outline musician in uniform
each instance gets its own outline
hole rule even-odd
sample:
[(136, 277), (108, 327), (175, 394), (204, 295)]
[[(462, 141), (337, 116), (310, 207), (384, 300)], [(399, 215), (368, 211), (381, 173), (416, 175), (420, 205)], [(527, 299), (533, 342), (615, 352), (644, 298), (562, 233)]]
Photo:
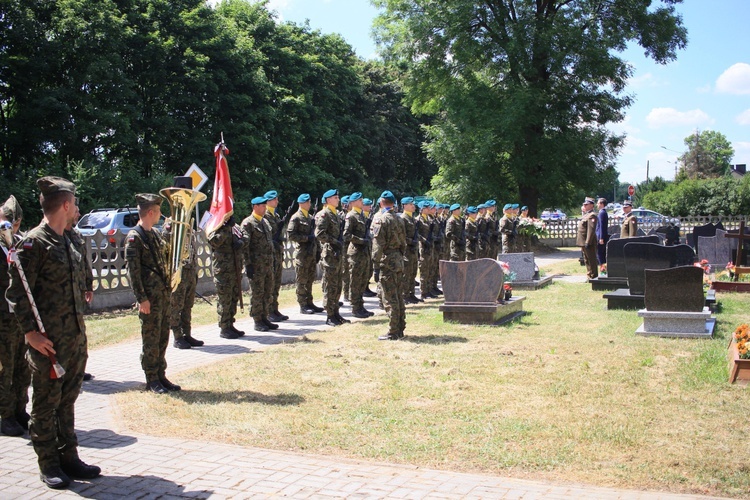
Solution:
[[(33, 396), (30, 429), (31, 440), (38, 459), (41, 480), (50, 488), (58, 489), (68, 487), (71, 478), (90, 479), (100, 476), (101, 468), (83, 463), (79, 457), (74, 420), (74, 406), (81, 389), (87, 357), (87, 341), (83, 324), (84, 294), (75, 275), (76, 263), (85, 258), (74, 248), (63, 232), (75, 217), (75, 185), (66, 179), (51, 176), (38, 179), (37, 184), (41, 191), (40, 202), (45, 218), (40, 225), (28, 232), (17, 247), (19, 260), (36, 306), (36, 311), (27, 294), (18, 268), (11, 266), (10, 283), (6, 295), (29, 347), (27, 357), (32, 375)], [(65, 369), (65, 374), (60, 378), (54, 370), (50, 355)], [(40, 332), (35, 314), (38, 310), (45, 333)]]
[(577, 240), (577, 245), (581, 247), (587, 271), (587, 275), (590, 280), (598, 277), (598, 273), (597, 256), (596, 252), (597, 248), (597, 215), (594, 210), (594, 202), (593, 198), (586, 197), (582, 207), (582, 215), (578, 225)]
[(327, 315), (326, 325), (338, 326), (350, 322), (339, 314), (339, 298), (341, 294), (342, 278), (342, 261), (344, 257), (343, 240), (338, 212), (339, 198), (338, 190), (330, 189), (323, 194), (324, 207), (315, 215), (315, 236), (322, 246), (321, 259), (323, 269), (322, 286), (324, 297), (324, 305)]
[(316, 275), (317, 264), (316, 260), (317, 248), (317, 243), (314, 232), (314, 214), (310, 214), (311, 203), (309, 194), (305, 193), (298, 196), (297, 200), (299, 207), (290, 220), (287, 229), (287, 236), (294, 246), (293, 258), (295, 267), (296, 279), (296, 294), (301, 314), (312, 314), (323, 312), (323, 308), (316, 306), (313, 302), (312, 288)]
[(386, 311), (389, 317), (389, 329), (387, 334), (380, 336), (378, 340), (397, 340), (404, 337), (404, 332), (406, 324), (404, 298), (402, 289), (404, 269), (404, 252), (406, 248), (406, 238), (402, 222), (394, 212), (395, 196), (389, 191), (385, 191), (381, 194), (380, 201), (381, 210), (376, 214), (373, 223), (373, 262), (380, 278), (380, 284), (383, 292), (382, 296)]
[(283, 219), (277, 212), (279, 202), (277, 191), (272, 190), (265, 193), (266, 203), (266, 212), (264, 216), (270, 225), (273, 237), (273, 287), (268, 297), (269, 301), (269, 314), (268, 319), (272, 322), (280, 322), (290, 319), (287, 315), (282, 314), (279, 310), (279, 306), (278, 299), (282, 280), (283, 266), (285, 233), (283, 227), (286, 222), (286, 214)]
[(271, 225), (265, 217), (267, 199), (263, 196), (251, 199), (253, 209), (252, 213), (242, 221), (241, 226), (243, 238), (246, 242), (244, 249), (245, 272), (250, 281), (252, 294), (250, 314), (254, 321), (254, 330), (263, 332), (278, 329), (278, 324), (271, 322), (269, 318), (271, 311), (271, 300), (269, 300), (274, 288), (274, 254), (273, 235)]
[(622, 238), (637, 237), (638, 224), (637, 217), (632, 212), (632, 202), (626, 200), (623, 204), (623, 208), (624, 218), (621, 226), (621, 230), (620, 237)]
[(170, 382), (165, 375), (167, 364), (165, 356), (169, 340), (169, 314), (171, 287), (168, 268), (169, 252), (169, 245), (154, 227), (160, 220), (163, 197), (156, 194), (144, 193), (135, 196), (140, 219), (137, 226), (127, 234), (125, 252), (129, 280), (137, 302), (141, 326), (142, 344), (141, 364), (146, 376), (147, 390), (160, 394), (180, 390), (180, 386)]

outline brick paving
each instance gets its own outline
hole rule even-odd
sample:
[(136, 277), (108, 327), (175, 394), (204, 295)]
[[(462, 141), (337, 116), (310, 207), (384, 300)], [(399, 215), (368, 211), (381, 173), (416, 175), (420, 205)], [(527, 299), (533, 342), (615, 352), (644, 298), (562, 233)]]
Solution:
[[(84, 383), (84, 390), (77, 402), (76, 413), (81, 456), (85, 461), (103, 467), (102, 477), (89, 481), (74, 481), (68, 490), (56, 491), (48, 489), (39, 480), (35, 454), (27, 435), (18, 439), (0, 435), (0, 498), (129, 498), (136, 499), (217, 498), (399, 498), (408, 499), (431, 498), (459, 499), (486, 498), (536, 498), (555, 499), (572, 498), (615, 499), (681, 499), (698, 497), (595, 487), (578, 484), (564, 484), (434, 470), (407, 465), (382, 463), (172, 438), (158, 438), (118, 428), (111, 394), (145, 384), (139, 360), (140, 342), (130, 342), (91, 352), (87, 370), (95, 375), (95, 380)], [(187, 350), (167, 349), (168, 376), (179, 383), (179, 372), (241, 354), (256, 351), (290, 338), (325, 329), (325, 315), (303, 316), (295, 309), (284, 311), (290, 318), (275, 332), (254, 336), (251, 319), (238, 320), (237, 326), (247, 332), (246, 337), (235, 340), (220, 339), (216, 325), (194, 328), (194, 336), (207, 342), (205, 347)], [(367, 299), (369, 309), (378, 311), (374, 299)], [(347, 317), (349, 309), (344, 307), (341, 314)]]

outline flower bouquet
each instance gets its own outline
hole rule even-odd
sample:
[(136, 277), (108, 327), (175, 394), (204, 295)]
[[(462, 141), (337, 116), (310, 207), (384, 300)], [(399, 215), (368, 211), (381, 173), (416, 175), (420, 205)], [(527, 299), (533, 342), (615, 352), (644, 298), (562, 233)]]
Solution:
[(737, 327), (734, 333), (734, 337), (739, 355), (740, 359), (750, 359), (750, 327), (746, 324), (742, 324)]
[(534, 218), (520, 218), (517, 227), (517, 231), (519, 235), (533, 237), (542, 238), (547, 236), (546, 224), (541, 220)]

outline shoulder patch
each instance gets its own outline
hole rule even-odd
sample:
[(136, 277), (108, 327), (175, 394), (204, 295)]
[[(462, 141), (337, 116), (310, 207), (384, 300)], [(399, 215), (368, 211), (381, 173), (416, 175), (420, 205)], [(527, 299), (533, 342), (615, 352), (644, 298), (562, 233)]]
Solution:
[(28, 239), (23, 242), (23, 249), (28, 250), (32, 249), (34, 244), (34, 243), (32, 239)]
[(127, 242), (131, 244), (135, 242), (136, 238), (134, 235), (130, 235), (127, 240)]

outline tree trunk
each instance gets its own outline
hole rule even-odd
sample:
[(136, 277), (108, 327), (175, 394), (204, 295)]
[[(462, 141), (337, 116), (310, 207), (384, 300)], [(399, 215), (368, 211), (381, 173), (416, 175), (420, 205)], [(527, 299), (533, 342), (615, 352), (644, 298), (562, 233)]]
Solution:
[(521, 206), (527, 206), (529, 210), (529, 216), (532, 217), (538, 218), (538, 209), (539, 191), (537, 187), (533, 186), (519, 186), (519, 190)]

